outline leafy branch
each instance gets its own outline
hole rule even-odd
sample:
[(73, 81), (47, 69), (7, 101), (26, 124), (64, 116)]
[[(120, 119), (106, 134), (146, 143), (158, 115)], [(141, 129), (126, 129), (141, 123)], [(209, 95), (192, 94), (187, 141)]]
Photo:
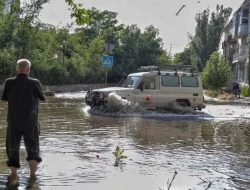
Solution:
[(75, 18), (75, 21), (77, 25), (83, 25), (88, 23), (90, 18), (89, 17), (89, 11), (82, 6), (84, 5), (80, 3), (78, 4), (75, 3), (74, 0), (65, 0), (66, 3), (70, 6), (71, 6), (72, 11), (71, 16), (73, 18)]

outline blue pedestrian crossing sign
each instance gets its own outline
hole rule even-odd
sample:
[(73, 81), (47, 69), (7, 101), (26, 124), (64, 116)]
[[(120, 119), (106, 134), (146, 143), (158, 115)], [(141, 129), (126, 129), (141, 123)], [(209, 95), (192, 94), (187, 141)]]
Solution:
[(105, 55), (103, 55), (102, 58), (102, 65), (105, 67), (112, 67), (113, 65), (113, 56)]

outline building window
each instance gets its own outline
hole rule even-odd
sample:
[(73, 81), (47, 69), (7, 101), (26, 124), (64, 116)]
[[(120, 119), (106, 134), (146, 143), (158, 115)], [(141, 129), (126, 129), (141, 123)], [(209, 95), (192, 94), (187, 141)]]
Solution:
[(248, 19), (246, 18), (242, 18), (242, 24), (248, 24)]
[(248, 16), (249, 12), (248, 14), (248, 9), (243, 9), (242, 12), (242, 18), (241, 23), (244, 24), (248, 24)]

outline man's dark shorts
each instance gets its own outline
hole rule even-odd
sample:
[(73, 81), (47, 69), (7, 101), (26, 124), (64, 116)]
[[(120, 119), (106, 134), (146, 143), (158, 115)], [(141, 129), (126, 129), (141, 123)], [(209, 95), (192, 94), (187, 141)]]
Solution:
[(19, 155), (20, 151), (20, 145), (22, 137), (23, 137), (24, 141), (25, 149), (26, 147), (27, 156), (26, 161), (32, 160), (36, 160), (39, 164), (42, 160), (40, 156), (39, 142), (39, 138), (40, 128), (38, 123), (27, 121), (20, 122), (20, 121), (17, 123), (13, 122), (9, 122), (8, 125), (6, 139), (6, 147), (8, 159), (7, 164), (9, 167), (12, 166), (18, 168), (20, 167), (20, 159)]

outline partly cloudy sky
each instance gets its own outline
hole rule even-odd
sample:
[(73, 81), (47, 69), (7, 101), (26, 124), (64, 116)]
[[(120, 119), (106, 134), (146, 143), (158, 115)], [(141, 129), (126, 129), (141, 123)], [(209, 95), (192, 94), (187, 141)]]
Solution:
[[(188, 33), (194, 34), (196, 24), (195, 19), (196, 14), (208, 8), (212, 11), (215, 10), (217, 4), (233, 8), (233, 12), (236, 11), (243, 2), (243, 0), (78, 0), (77, 3), (81, 3), (88, 8), (94, 7), (100, 10), (107, 10), (117, 12), (118, 16), (117, 18), (120, 23), (127, 25), (136, 24), (143, 30), (144, 30), (146, 26), (153, 25), (160, 30), (160, 36), (163, 40), (164, 44), (164, 49), (169, 50), (173, 53), (181, 52), (188, 43)], [(72, 22), (67, 5), (64, 0), (51, 0), (51, 2), (47, 4), (41, 14), (41, 20), (46, 23), (52, 24), (58, 26), (62, 26)], [(176, 17), (176, 14), (184, 4), (185, 6)]]

